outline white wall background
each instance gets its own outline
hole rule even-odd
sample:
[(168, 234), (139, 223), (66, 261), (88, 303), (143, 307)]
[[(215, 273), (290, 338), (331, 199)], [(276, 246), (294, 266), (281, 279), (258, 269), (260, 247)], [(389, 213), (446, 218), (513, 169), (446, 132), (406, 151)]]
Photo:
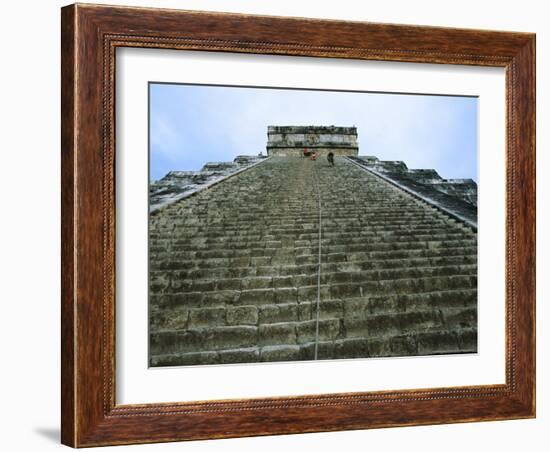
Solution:
[[(29, 0), (7, 2), (2, 6), (1, 49), (2, 60), (1, 85), (2, 174), (0, 179), (3, 213), (0, 225), (0, 267), (3, 310), (0, 329), (2, 349), (0, 383), (0, 448), (10, 451), (36, 451), (59, 450), (60, 392), (59, 388), (60, 248), (60, 106), (60, 37), (60, 1)], [(545, 9), (545, 2), (530, 0), (517, 1), (493, 0), (484, 2), (468, 0), (459, 2), (388, 0), (383, 2), (279, 0), (275, 2), (244, 0), (158, 0), (116, 0), (117, 4), (250, 13), (493, 29), (537, 32), (537, 50), (538, 214), (538, 338), (538, 415), (536, 420), (512, 421), (269, 437), (124, 447), (115, 450), (159, 450), (220, 451), (338, 450), (354, 451), (359, 450), (456, 451), (492, 449), (504, 452), (523, 449), (535, 452), (549, 449), (543, 436), (550, 428), (548, 362), (547, 346), (550, 337), (546, 331), (550, 309), (544, 304), (549, 286), (543, 254), (549, 252), (550, 216), (544, 206), (550, 202), (550, 178), (544, 176), (550, 165), (547, 149), (550, 133), (542, 124), (549, 124), (550, 86), (550, 31), (547, 26), (550, 15)]]

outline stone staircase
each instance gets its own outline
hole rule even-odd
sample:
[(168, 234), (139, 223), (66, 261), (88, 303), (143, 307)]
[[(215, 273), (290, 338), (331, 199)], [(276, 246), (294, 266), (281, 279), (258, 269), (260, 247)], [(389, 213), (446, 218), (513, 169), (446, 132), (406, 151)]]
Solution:
[[(337, 157), (333, 168), (324, 159), (317, 161), (291, 157), (273, 157), (212, 187), (157, 211), (150, 218), (150, 365), (157, 366), (305, 360), (314, 360), (317, 341), (318, 359), (400, 356), (477, 352), (477, 235), (468, 227), (362, 169), (344, 157)], [(320, 283), (318, 287), (319, 231), (321, 223)], [(317, 335), (317, 303), (319, 293), (319, 326)]]

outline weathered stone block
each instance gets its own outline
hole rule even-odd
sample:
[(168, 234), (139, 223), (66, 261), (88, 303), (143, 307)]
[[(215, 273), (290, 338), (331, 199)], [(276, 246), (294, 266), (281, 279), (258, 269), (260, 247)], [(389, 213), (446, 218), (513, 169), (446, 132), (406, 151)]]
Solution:
[(240, 290), (241, 288), (241, 279), (239, 278), (235, 278), (231, 279), (222, 279), (216, 282), (216, 290), (222, 291), (229, 290)]
[(267, 257), (263, 256), (265, 257), (254, 257), (250, 258), (250, 261), (252, 265), (257, 267), (260, 266), (267, 266), (271, 264), (271, 261), (272, 257)]
[(270, 323), (291, 322), (299, 320), (298, 317), (298, 305), (295, 303), (290, 303), (286, 304), (270, 305), (259, 307), (259, 323)]
[(332, 284), (339, 284), (348, 283), (352, 281), (352, 274), (349, 272), (340, 271), (342, 272), (337, 272), (326, 274), (323, 276), (322, 274), (323, 280), (324, 282)]
[(369, 297), (367, 302), (369, 311), (374, 314), (383, 313), (397, 313), (404, 310), (404, 308), (400, 306), (396, 297), (388, 296), (379, 296), (375, 297)]
[(224, 290), (222, 291), (216, 291), (207, 293), (203, 295), (202, 301), (201, 305), (207, 307), (214, 306), (223, 306), (228, 304), (232, 304), (236, 303), (240, 296), (240, 292), (235, 290)]
[(228, 307), (226, 312), (227, 320), (227, 325), (254, 325), (258, 323), (258, 308), (255, 306), (238, 306), (236, 307)]
[(415, 338), (411, 336), (400, 336), (391, 338), (390, 342), (390, 346), (392, 355), (399, 356), (413, 356), (417, 354), (417, 344)]
[(379, 285), (381, 293), (390, 293), (394, 294), (409, 293), (420, 292), (424, 287), (424, 280), (402, 279), (396, 280), (385, 280), (379, 281)]
[(169, 309), (151, 310), (150, 317), (150, 327), (152, 331), (160, 329), (174, 330), (186, 328), (188, 323), (189, 309), (182, 307), (176, 307), (178, 308)]
[(290, 288), (294, 287), (293, 278), (292, 276), (278, 276), (273, 278), (273, 286), (276, 288)]
[(262, 289), (271, 288), (273, 285), (273, 279), (270, 277), (253, 277), (249, 278), (245, 278), (241, 280), (243, 290), (254, 289)]
[(225, 324), (225, 308), (214, 307), (212, 308), (195, 308), (189, 310), (189, 328), (194, 328), (206, 326), (220, 326)]
[(192, 292), (188, 293), (183, 293), (167, 294), (162, 296), (160, 301), (159, 306), (173, 307), (182, 306), (189, 307), (187, 308), (201, 306), (204, 299), (204, 294), (197, 292)]
[[(372, 316), (367, 319), (367, 330), (371, 336), (376, 336), (400, 334), (401, 332), (398, 316), (392, 315), (383, 314), (379, 315)], [(345, 326), (348, 326), (347, 322)]]
[(373, 338), (369, 340), (369, 357), (380, 357), (391, 356), (392, 353), (391, 348), (391, 340), (388, 338)]
[(258, 343), (258, 331), (257, 327), (251, 326), (228, 326), (224, 327), (215, 327), (204, 331), (204, 344), (207, 349), (224, 349), (246, 347), (252, 347)]
[[(332, 319), (328, 320), (319, 320), (319, 340), (322, 341), (335, 340), (340, 333), (340, 321), (337, 319)], [(316, 320), (310, 320), (312, 321), (299, 322), (296, 327), (297, 337), (298, 343), (302, 344), (305, 343), (315, 341), (316, 335)]]
[(180, 353), (192, 352), (205, 351), (205, 347), (204, 336), (202, 329), (189, 329), (184, 331), (178, 331), (176, 338), (177, 342), (173, 351)]
[(271, 265), (282, 266), (288, 266), (293, 265), (298, 262), (298, 258), (295, 257), (294, 254), (277, 254), (272, 257), (270, 257), (270, 261)]
[(317, 255), (307, 255), (303, 256), (296, 256), (295, 261), (293, 260), (289, 260), (284, 264), (290, 265), (294, 263), (294, 262), (298, 265), (303, 266), (301, 265), (313, 264), (317, 263), (318, 257)]
[[(317, 345), (317, 359), (322, 360), (336, 358), (340, 358), (334, 355), (335, 351), (335, 347), (334, 342), (330, 341), (320, 342)], [(310, 343), (303, 346), (301, 352), (301, 359), (308, 360), (315, 360), (315, 343)]]
[(274, 301), (274, 293), (273, 289), (255, 289), (251, 290), (243, 290), (240, 294), (238, 302), (241, 305), (257, 305), (272, 304)]
[(175, 352), (178, 348), (177, 333), (174, 331), (168, 331), (164, 332), (155, 332), (150, 334), (150, 350), (151, 354), (156, 355), (163, 354), (167, 354)]
[[(312, 286), (304, 287), (300, 287), (297, 289), (298, 297), (298, 302), (311, 301), (316, 301), (318, 296), (318, 288), (316, 284)], [(333, 298), (330, 293), (330, 289), (328, 285), (321, 285), (319, 288), (319, 295), (320, 299), (328, 299)]]
[[(299, 288), (302, 288), (306, 286), (311, 287), (311, 286), (315, 286), (317, 283), (317, 274), (315, 273), (316, 274), (306, 275), (300, 275), (292, 276), (293, 285)], [(294, 270), (297, 271), (299, 270)]]
[(215, 290), (216, 286), (216, 282), (214, 281), (203, 280), (199, 280), (197, 281), (193, 281), (192, 284), (192, 290), (190, 291), (197, 292), (207, 292)]
[(294, 323), (275, 323), (273, 324), (264, 324), (259, 326), (259, 340), (261, 345), (288, 344), (296, 344), (296, 328)]
[(432, 310), (434, 311), (425, 311), (404, 313), (395, 315), (395, 319), (401, 332), (425, 331), (434, 329), (442, 326), (441, 318), (438, 311)]
[(253, 347), (249, 348), (228, 350), (224, 350), (219, 352), (219, 359), (222, 364), (233, 363), (242, 363), (255, 362), (259, 361), (260, 356), (258, 347)]
[(434, 332), (432, 333), (422, 333), (417, 335), (418, 347), (418, 354), (422, 355), (455, 352), (459, 350), (458, 339), (456, 333), (452, 332)]
[(469, 328), (476, 327), (477, 323), (477, 308), (459, 308), (455, 309), (444, 309), (443, 312), (446, 327), (455, 328), (459, 327), (464, 328)]
[(344, 339), (335, 341), (334, 346), (334, 358), (337, 359), (353, 358), (364, 357), (370, 357), (369, 340), (364, 338), (358, 338), (356, 339)]
[(170, 279), (168, 275), (160, 273), (150, 275), (149, 282), (149, 288), (150, 292), (162, 292), (166, 290), (170, 287)]
[(346, 318), (344, 321), (344, 326), (346, 337), (352, 338), (357, 337), (369, 337), (370, 333), (369, 326), (369, 319), (353, 318)]
[(313, 302), (300, 302), (298, 305), (298, 320), (300, 321), (304, 321), (311, 320), (312, 318), (312, 308)]
[(352, 298), (343, 300), (344, 308), (344, 313), (343, 315), (345, 320), (352, 319), (363, 319), (367, 318), (370, 314), (368, 298)]
[(330, 286), (330, 297), (334, 299), (345, 298), (351, 298), (362, 297), (363, 295), (360, 289), (360, 285), (348, 283), (350, 284), (335, 284)]
[(293, 288), (278, 288), (274, 289), (275, 299), (276, 303), (296, 303), (298, 299), (297, 289)]
[[(339, 300), (328, 300), (319, 302), (319, 318), (323, 320), (325, 319), (342, 318), (343, 316), (343, 301)], [(312, 308), (316, 317), (317, 306), (316, 303), (312, 303)]]

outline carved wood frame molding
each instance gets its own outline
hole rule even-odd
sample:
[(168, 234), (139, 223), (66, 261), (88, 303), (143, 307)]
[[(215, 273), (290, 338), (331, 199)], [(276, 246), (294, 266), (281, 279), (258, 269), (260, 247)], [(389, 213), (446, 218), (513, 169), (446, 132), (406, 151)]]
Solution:
[[(535, 417), (535, 34), (306, 19), (76, 4), (62, 8), (62, 409), (62, 443), (75, 447), (355, 429)], [(506, 75), (507, 138), (506, 143), (506, 384), (498, 385), (353, 393), (199, 402), (176, 401), (172, 403), (137, 405), (115, 405), (115, 109), (115, 51), (119, 46), (360, 59), (505, 67)]]

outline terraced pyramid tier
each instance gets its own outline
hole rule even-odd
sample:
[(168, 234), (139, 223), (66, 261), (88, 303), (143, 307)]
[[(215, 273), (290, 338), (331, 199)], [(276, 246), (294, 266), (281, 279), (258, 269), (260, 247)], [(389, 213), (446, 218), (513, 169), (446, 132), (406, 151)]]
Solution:
[(150, 216), (150, 365), (156, 366), (304, 360), (321, 359), (357, 358), (475, 352), (477, 348), (477, 235), (468, 227), (364, 170), (345, 157), (337, 157), (333, 168), (323, 159), (318, 161), (288, 157), (271, 157), (260, 164), (160, 210)]

